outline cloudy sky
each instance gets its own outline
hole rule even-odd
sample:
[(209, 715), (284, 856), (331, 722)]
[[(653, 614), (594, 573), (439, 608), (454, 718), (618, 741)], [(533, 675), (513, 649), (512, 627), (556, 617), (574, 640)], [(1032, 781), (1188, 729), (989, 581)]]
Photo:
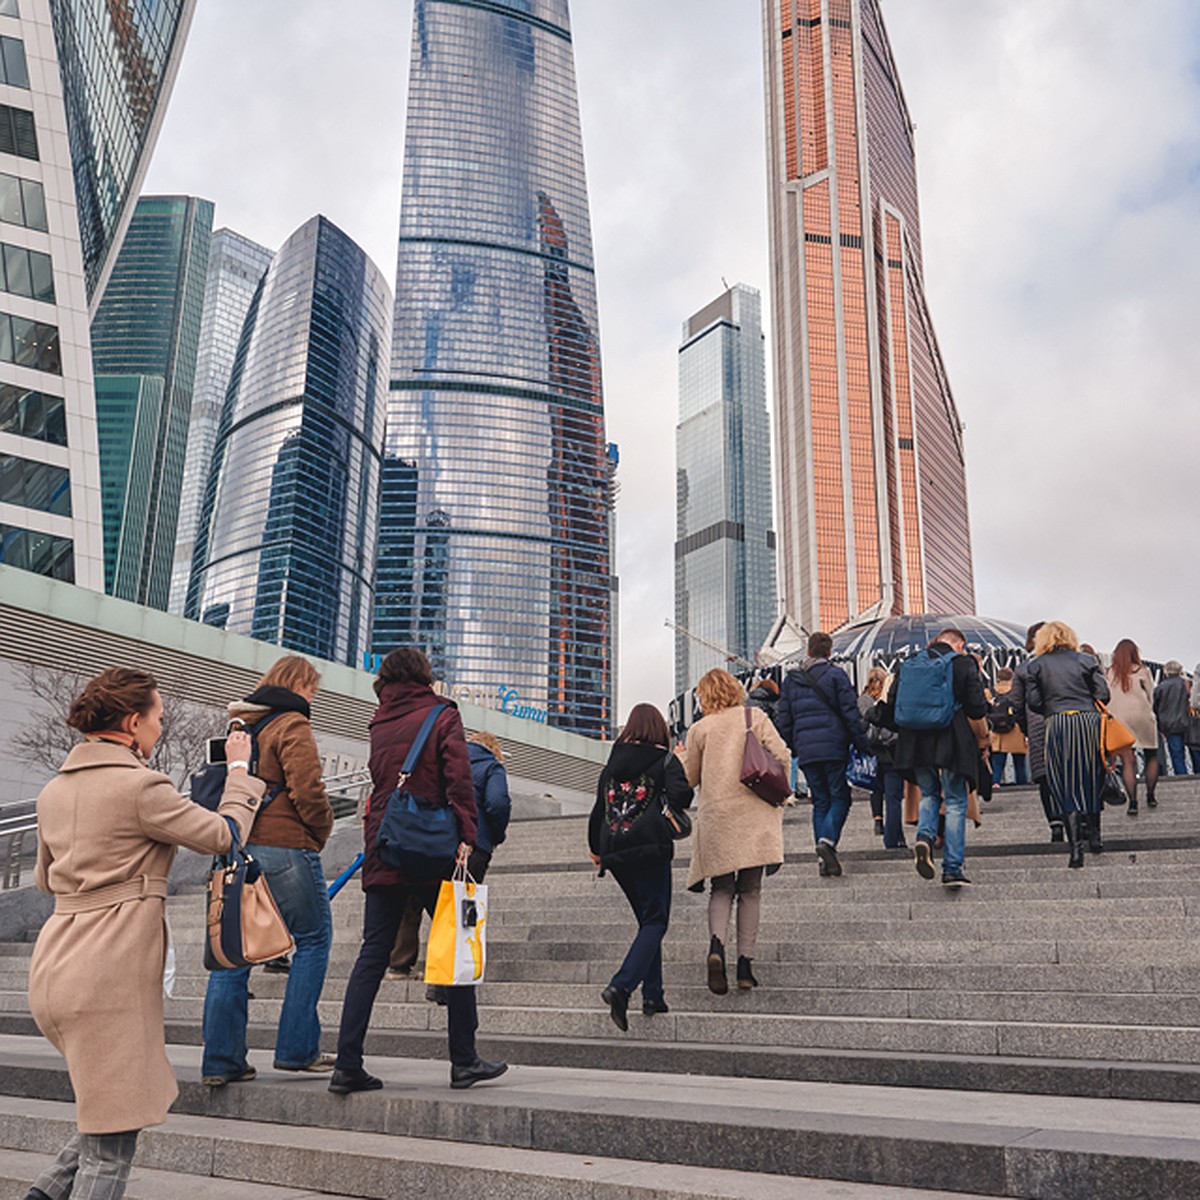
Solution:
[[(1102, 650), (1131, 635), (1150, 657), (1200, 660), (1200, 555), (1194, 535), (1200, 475), (1200, 7), (1190, 0), (997, 0), (883, 0), (883, 10), (917, 133), (926, 280), (932, 312), (966, 434), (979, 612), (1024, 623), (1044, 616), (1065, 619)], [(573, 0), (572, 13), (596, 248), (609, 434), (622, 448), (618, 567), (621, 578), (621, 711), (643, 698), (665, 704), (672, 690), (672, 639), (662, 622), (673, 610), (675, 361), (681, 321), (722, 291), (722, 277), (768, 290), (760, 6), (753, 0)], [(323, 212), (359, 241), (390, 278), (394, 272), (411, 4), (408, 0), (202, 0), (149, 177), (147, 190), (200, 194), (217, 202), (217, 222), (274, 247), (314, 212)]]

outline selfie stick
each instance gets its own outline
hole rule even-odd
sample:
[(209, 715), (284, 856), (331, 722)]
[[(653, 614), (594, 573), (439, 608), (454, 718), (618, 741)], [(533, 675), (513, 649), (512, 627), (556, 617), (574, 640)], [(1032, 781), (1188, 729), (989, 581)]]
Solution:
[(363, 863), (365, 856), (361, 851), (355, 858), (349, 867), (330, 884), (328, 890), (328, 897), (331, 901), (359, 869)]

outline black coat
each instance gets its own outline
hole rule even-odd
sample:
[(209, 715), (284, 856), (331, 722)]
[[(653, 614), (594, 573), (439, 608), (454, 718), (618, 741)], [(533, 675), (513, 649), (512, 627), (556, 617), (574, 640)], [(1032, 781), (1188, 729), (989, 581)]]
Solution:
[[(959, 706), (949, 727), (935, 730), (913, 730), (896, 728), (894, 718), (894, 707), (899, 688), (899, 680), (891, 689), (881, 715), (884, 723), (898, 731), (894, 762), (897, 769), (908, 771), (920, 767), (944, 768), (965, 776), (977, 788), (980, 771), (979, 743), (967, 720), (985, 718), (989, 708), (977, 664), (971, 656), (959, 654), (953, 664), (954, 697)], [(939, 655), (952, 652), (949, 646), (934, 642), (930, 652)]]
[[(664, 747), (644, 743), (616, 742), (598, 780), (596, 800), (589, 818), (588, 841), (591, 853), (601, 856), (602, 870), (614, 866), (635, 866), (640, 863), (656, 863), (673, 858), (674, 844), (664, 820), (639, 821), (636, 828), (646, 827), (644, 840), (617, 853), (606, 855), (602, 853), (601, 832), (610, 785), (644, 786), (661, 796), (673, 808), (684, 809), (692, 805), (693, 793), (679, 759)], [(652, 803), (660, 804), (657, 796)]]
[(1182, 675), (1164, 677), (1156, 687), (1153, 694), (1153, 707), (1160, 732), (1165, 735), (1186, 734), (1188, 730), (1190, 698), (1190, 693), (1187, 681)]

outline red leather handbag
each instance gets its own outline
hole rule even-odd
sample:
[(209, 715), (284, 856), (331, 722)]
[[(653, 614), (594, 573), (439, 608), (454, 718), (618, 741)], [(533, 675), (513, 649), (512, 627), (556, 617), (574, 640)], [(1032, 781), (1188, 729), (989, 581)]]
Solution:
[(787, 771), (774, 755), (767, 751), (751, 728), (751, 710), (744, 707), (746, 731), (740, 778), (740, 782), (763, 800), (774, 807), (781, 807), (791, 795), (792, 791)]

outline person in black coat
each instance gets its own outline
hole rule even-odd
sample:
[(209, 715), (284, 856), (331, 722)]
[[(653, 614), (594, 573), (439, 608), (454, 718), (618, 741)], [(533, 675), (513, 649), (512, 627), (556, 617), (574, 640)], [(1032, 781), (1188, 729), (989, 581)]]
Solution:
[(971, 883), (964, 873), (966, 813), (969, 791), (978, 785), (980, 765), (979, 741), (968, 720), (986, 717), (988, 706), (978, 666), (973, 657), (964, 654), (965, 636), (955, 628), (942, 631), (924, 653), (933, 657), (955, 655), (951, 670), (955, 712), (947, 725), (933, 729), (905, 728), (896, 721), (896, 712), (905, 684), (905, 673), (914, 660), (904, 663), (885, 704), (884, 722), (898, 731), (893, 763), (898, 770), (911, 771), (921, 791), (918, 828), (914, 852), (917, 871), (925, 880), (934, 878), (933, 851), (941, 807), (945, 804), (945, 821), (942, 883), (954, 889)]
[(639, 930), (624, 960), (601, 994), (615, 1024), (623, 1031), (628, 1029), (627, 1011), (630, 994), (641, 985), (644, 1012), (646, 1016), (667, 1012), (662, 975), (662, 943), (669, 923), (674, 845), (662, 808), (664, 802), (677, 812), (691, 806), (693, 793), (678, 757), (669, 749), (670, 737), (664, 717), (654, 705), (640, 704), (633, 708), (600, 776), (588, 828), (589, 854), (602, 875), (607, 871), (616, 879), (637, 918)]
[(851, 742), (863, 753), (870, 753), (866, 730), (860, 714), (855, 693), (846, 673), (831, 663), (832, 639), (828, 633), (816, 632), (808, 638), (808, 658), (785, 677), (775, 724), (804, 773), (811, 795), (815, 847), (821, 876), (840, 876), (843, 870), (835, 851), (850, 808), (851, 798), (845, 770)]

